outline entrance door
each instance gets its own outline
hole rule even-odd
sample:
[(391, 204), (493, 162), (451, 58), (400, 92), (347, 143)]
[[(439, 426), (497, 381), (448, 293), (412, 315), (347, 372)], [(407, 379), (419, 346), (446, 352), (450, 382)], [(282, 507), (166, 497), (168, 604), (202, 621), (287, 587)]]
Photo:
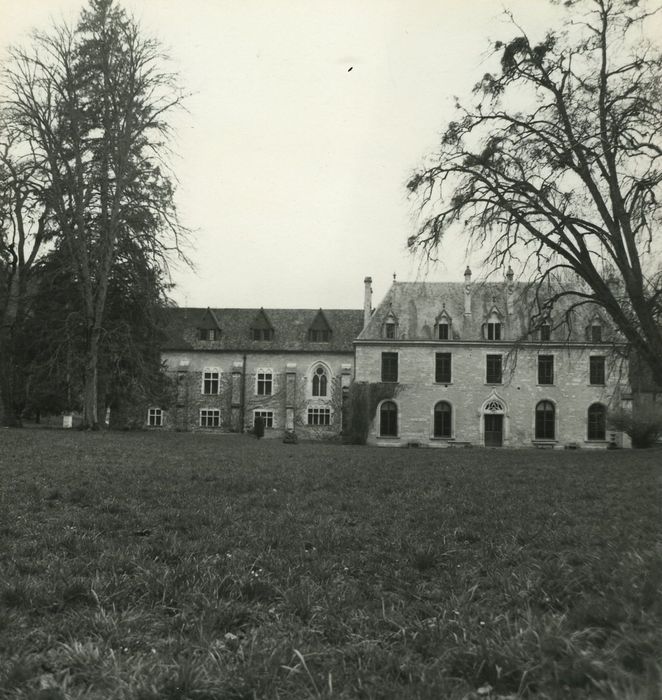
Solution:
[(484, 443), (486, 447), (501, 447), (503, 443), (503, 415), (499, 414), (486, 414), (484, 417)]

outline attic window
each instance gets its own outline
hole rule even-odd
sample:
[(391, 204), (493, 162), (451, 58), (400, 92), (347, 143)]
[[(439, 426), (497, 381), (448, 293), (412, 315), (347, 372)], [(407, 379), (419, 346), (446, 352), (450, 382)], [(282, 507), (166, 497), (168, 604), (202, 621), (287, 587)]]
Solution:
[(498, 321), (489, 321), (486, 325), (486, 332), (488, 340), (501, 340), (501, 328), (502, 324)]
[(438, 339), (443, 340), (448, 340), (450, 336), (450, 327), (449, 323), (445, 322), (440, 322), (438, 325)]
[(544, 342), (551, 340), (551, 327), (549, 323), (543, 323), (540, 327), (540, 340)]
[(387, 322), (384, 326), (384, 337), (387, 339), (395, 339), (396, 324), (392, 322)]
[(590, 332), (589, 336), (592, 343), (602, 343), (602, 326), (597, 323), (593, 323), (590, 327)]
[(269, 341), (273, 339), (274, 332), (272, 328), (252, 328), (252, 340), (257, 341)]
[(309, 331), (309, 340), (312, 342), (330, 342), (330, 331), (327, 329), (317, 329), (311, 328)]
[(220, 339), (220, 330), (213, 328), (199, 328), (198, 331), (198, 336), (199, 340), (208, 341), (214, 341)]

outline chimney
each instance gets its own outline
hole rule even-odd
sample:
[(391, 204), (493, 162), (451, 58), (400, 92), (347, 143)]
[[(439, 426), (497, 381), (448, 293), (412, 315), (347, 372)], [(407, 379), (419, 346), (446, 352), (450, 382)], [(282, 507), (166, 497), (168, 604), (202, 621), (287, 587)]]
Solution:
[(372, 312), (372, 286), (371, 288), (372, 278), (368, 275), (364, 280), (364, 328), (367, 326), (371, 318)]
[(471, 316), (471, 282), (472, 274), (468, 265), (464, 274), (465, 285), (464, 292), (464, 312), (465, 316)]

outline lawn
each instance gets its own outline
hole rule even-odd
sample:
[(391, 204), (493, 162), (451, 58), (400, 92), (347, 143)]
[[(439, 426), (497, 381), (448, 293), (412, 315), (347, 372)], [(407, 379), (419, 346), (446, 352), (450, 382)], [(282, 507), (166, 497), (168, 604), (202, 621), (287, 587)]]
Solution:
[(5, 430), (0, 433), (0, 698), (182, 700), (277, 698), (426, 698), (431, 699), (578, 698), (656, 699), (662, 695), (662, 550), (660, 545), (662, 452), (384, 449), (323, 444), (290, 445), (243, 436), (165, 433), (86, 433), (52, 430)]

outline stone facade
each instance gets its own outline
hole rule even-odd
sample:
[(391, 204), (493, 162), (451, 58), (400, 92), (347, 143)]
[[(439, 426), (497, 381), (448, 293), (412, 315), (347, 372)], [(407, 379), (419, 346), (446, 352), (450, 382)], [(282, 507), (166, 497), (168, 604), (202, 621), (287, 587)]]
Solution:
[(245, 309), (188, 309), (173, 309), (169, 340), (163, 350), (163, 358), (173, 382), (173, 397), (168, 407), (151, 406), (146, 415), (147, 426), (183, 430), (200, 430), (214, 432), (247, 432), (252, 430), (256, 415), (260, 415), (266, 422), (265, 437), (282, 437), (285, 432), (293, 430), (301, 437), (331, 437), (340, 433), (343, 419), (343, 402), (354, 373), (353, 341), (362, 328), (364, 313), (360, 310)]
[(425, 445), (443, 447), (466, 445), (565, 447), (607, 447), (611, 441), (623, 446), (624, 436), (608, 432), (605, 413), (628, 395), (626, 363), (618, 359), (619, 338), (596, 308), (583, 307), (567, 318), (558, 312), (532, 334), (527, 334), (533, 304), (527, 289), (508, 278), (503, 284), (472, 283), (468, 273), (464, 284), (395, 282), (356, 341), (356, 382), (393, 384), (393, 397), (377, 404), (367, 442), (379, 445)]

